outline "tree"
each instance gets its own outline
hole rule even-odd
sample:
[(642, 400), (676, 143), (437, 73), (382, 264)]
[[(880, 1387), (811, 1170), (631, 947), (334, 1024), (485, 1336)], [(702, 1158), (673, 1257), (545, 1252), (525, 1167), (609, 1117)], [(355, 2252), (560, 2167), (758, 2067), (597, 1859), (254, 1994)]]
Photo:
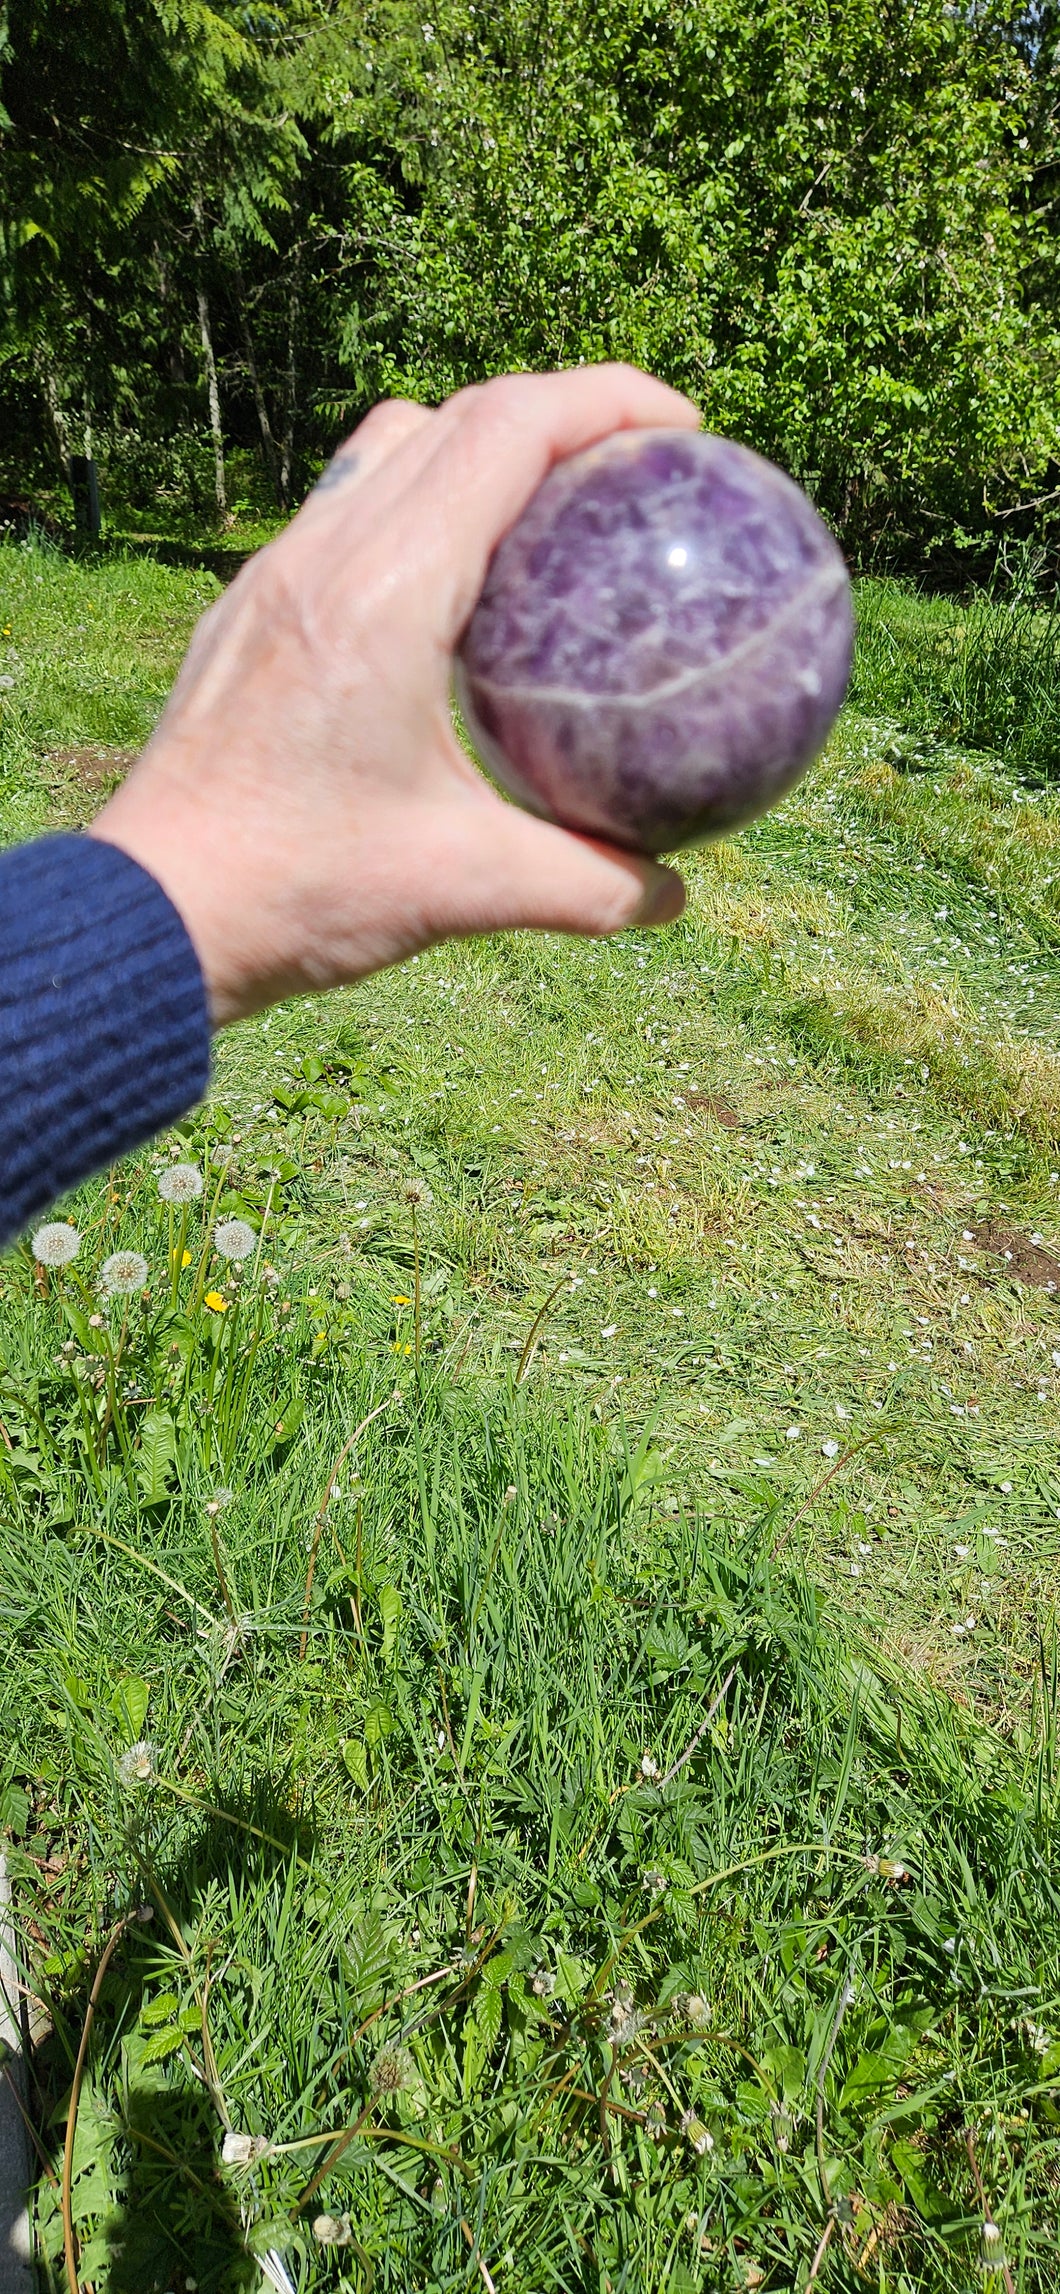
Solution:
[(376, 396), (393, 389), (431, 400), (487, 372), (611, 356), (634, 358), (691, 391), (711, 422), (773, 455), (809, 486), (857, 553), (921, 552), (985, 531), (1052, 486), (1059, 455), (1057, 0), (950, 10), (926, 0), (602, 0), (439, 0), (429, 21), (420, 0), (268, 0), (82, 0), (75, 29), (63, 0), (13, 0), (0, 82), (0, 378), (32, 390), (38, 426), (63, 451), (84, 420), (116, 442), (210, 436), (217, 507), (224, 501), (226, 444), (256, 440), (279, 502), (291, 503), (307, 469)]
[[(431, 396), (496, 366), (623, 354), (655, 367), (694, 394), (712, 422), (773, 454), (813, 489), (855, 547), (980, 527), (1058, 453), (1057, 412), (1041, 386), (1056, 356), (1056, 325), (1022, 290), (1038, 245), (1025, 205), (1032, 164), (1022, 133), (1035, 103), (1034, 74), (1011, 40), (1003, 11), (942, 12), (933, 0), (767, 0), (750, 12), (740, 0), (633, 0), (498, 0), (487, 10), (468, 3), (403, 36), (417, 57), (391, 73), (381, 114), (387, 161), (375, 173), (388, 198), (374, 236), (381, 291), (348, 322), (342, 349), (366, 380)], [(378, 345), (374, 373), (363, 353), (373, 334)], [(351, 206), (364, 172), (352, 169)]]

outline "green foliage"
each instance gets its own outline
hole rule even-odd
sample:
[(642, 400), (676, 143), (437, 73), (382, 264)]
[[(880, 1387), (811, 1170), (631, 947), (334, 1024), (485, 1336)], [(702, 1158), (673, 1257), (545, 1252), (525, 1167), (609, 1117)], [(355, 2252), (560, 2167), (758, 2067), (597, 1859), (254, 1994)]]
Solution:
[(713, 427), (747, 438), (806, 482), (856, 554), (964, 544), (1050, 488), (1059, 445), (1053, 384), (1058, 353), (1052, 12), (1021, 35), (1000, 0), (964, 13), (913, 0), (821, 10), (809, 0), (772, 0), (752, 11), (723, 0), (690, 11), (675, 0), (585, 6), (585, 0), (446, 0), (429, 23), (404, 0), (290, 0), (258, 17), (229, 5), (94, 2), (73, 72), (67, 9), (15, 6), (2, 80), (4, 102), (1, 374), (35, 390), (45, 422), (60, 440), (84, 420), (105, 441), (130, 430), (148, 440), (204, 428), (204, 343), (211, 336), (230, 439), (257, 445), (278, 501), (372, 399), (390, 389), (428, 400), (493, 371), (615, 356), (637, 360), (692, 392)]
[[(810, 485), (853, 548), (949, 519), (980, 525), (1011, 493), (1014, 469), (1043, 471), (1057, 443), (1042, 376), (1056, 363), (1056, 332), (1023, 309), (1020, 275), (1038, 241), (1020, 203), (1034, 164), (1015, 133), (1030, 83), (988, 9), (961, 18), (922, 0), (821, 12), (782, 1), (752, 11), (718, 0), (705, 9), (535, 7), (513, 0), (481, 17), (473, 8), (444, 20), (426, 49), (410, 141), (423, 192), (406, 215), (388, 373), (396, 386), (434, 394), (498, 366), (626, 355), (659, 370), (696, 396), (712, 426), (748, 438)], [(396, 199), (390, 234), (403, 228)]]

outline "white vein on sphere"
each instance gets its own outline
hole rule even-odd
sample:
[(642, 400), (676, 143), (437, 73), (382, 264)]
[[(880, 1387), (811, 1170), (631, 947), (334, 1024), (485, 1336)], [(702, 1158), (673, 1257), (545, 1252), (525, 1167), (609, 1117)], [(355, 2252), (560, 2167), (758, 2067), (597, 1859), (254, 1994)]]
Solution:
[[(743, 665), (753, 666), (757, 657), (777, 640), (791, 620), (813, 606), (825, 604), (847, 582), (844, 566), (825, 565), (758, 629), (712, 662), (690, 667), (643, 691), (604, 691), (537, 684), (503, 684), (473, 668), (466, 670), (472, 688), (509, 700), (556, 704), (580, 708), (620, 706), (626, 709), (641, 709), (673, 698), (706, 681), (717, 686)], [(639, 650), (645, 640), (640, 638), (631, 651)], [(657, 624), (645, 636), (654, 635)]]

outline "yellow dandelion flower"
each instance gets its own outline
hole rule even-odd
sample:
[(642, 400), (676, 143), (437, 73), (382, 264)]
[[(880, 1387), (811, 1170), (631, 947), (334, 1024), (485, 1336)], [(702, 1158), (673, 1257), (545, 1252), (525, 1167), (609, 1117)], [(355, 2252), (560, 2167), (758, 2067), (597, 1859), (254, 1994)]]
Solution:
[(413, 1303), (411, 1297), (405, 1294), (394, 1294), (391, 1298), (391, 1303), (397, 1306), (407, 1306)]
[[(180, 1260), (180, 1265), (182, 1269), (187, 1268), (191, 1262), (192, 1255), (189, 1249), (185, 1249)], [(171, 1255), (174, 1265), (177, 1259), (177, 1253), (175, 1248)]]
[(221, 1313), (228, 1310), (228, 1302), (218, 1290), (211, 1290), (205, 1294), (204, 1303), (212, 1312)]
[(391, 1350), (403, 1356), (411, 1355), (413, 1348), (411, 1342), (393, 1341), (391, 1344)]

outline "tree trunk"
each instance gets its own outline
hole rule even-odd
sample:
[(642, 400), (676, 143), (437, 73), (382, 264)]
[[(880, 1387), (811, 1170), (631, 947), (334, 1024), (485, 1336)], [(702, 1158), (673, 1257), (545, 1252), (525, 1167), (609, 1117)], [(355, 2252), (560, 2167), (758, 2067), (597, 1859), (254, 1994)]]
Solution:
[(261, 433), (263, 453), (271, 485), (278, 504), (282, 509), (285, 505), (281, 488), (279, 455), (258, 371), (249, 322), (244, 281), (241, 269), (237, 266), (235, 274), (240, 323), (247, 365)]
[(197, 287), (197, 306), (207, 385), (210, 425), (214, 457), (215, 491), (218, 513), (222, 526), (228, 523), (228, 515), (220, 400), (216, 361), (214, 353), (207, 300), (204, 288), (200, 282)]
[(179, 331), (179, 314), (175, 307), (172, 276), (169, 262), (160, 245), (156, 242), (153, 249), (158, 279), (160, 309), (163, 315), (167, 363), (170, 382), (177, 387), (185, 386), (184, 346)]
[(70, 434), (65, 412), (60, 401), (56, 377), (45, 346), (38, 341), (34, 348), (33, 363), (55, 441), (64, 484), (67, 480), (70, 451)]
[(297, 379), (296, 356), (297, 327), (300, 309), (302, 249), (300, 242), (294, 251), (288, 305), (288, 352), (285, 382), (284, 431), (280, 446), (280, 497), (282, 506), (287, 510), (291, 505), (292, 482), (297, 404)]

